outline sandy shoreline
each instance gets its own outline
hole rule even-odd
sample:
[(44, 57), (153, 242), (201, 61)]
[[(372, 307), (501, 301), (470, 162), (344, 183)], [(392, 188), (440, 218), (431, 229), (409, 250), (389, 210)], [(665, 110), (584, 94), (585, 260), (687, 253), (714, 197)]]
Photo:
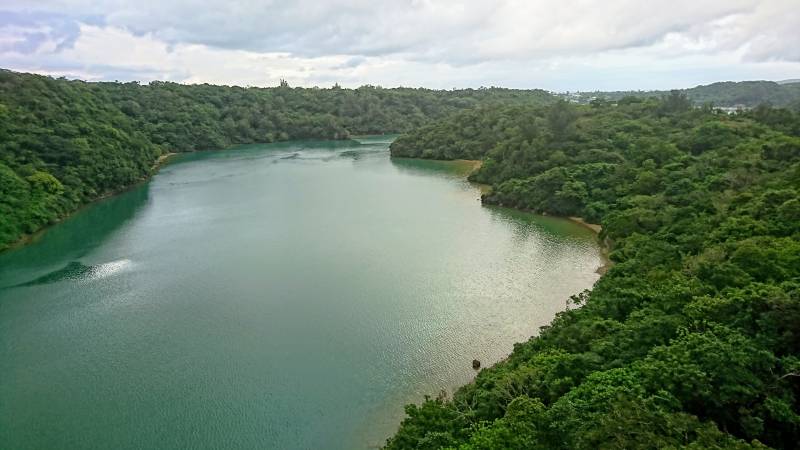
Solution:
[[(169, 158), (177, 154), (178, 153), (172, 152), (168, 152), (164, 154), (163, 154), (157, 158), (151, 168), (151, 171), (155, 171), (160, 168), (160, 166), (164, 164)], [(152, 173), (151, 176), (153, 175)]]
[(598, 224), (594, 224), (586, 222), (585, 220), (579, 217), (571, 216), (566, 218), (570, 220), (592, 230), (599, 235), (602, 230), (602, 226)]
[[(600, 254), (603, 264), (596, 269), (596, 273), (603, 275), (613, 266), (613, 262), (609, 259), (608, 255), (610, 251), (610, 243), (608, 239), (600, 240), (600, 235), (602, 231), (602, 225), (590, 223), (580, 217), (574, 216), (563, 217), (594, 232), (597, 237), (600, 248)], [(468, 177), (482, 167), (483, 160), (473, 160), (459, 159), (452, 161), (465, 169), (464, 177)], [(480, 190), (482, 195), (488, 193), (492, 186), (473, 182)]]
[(599, 236), (602, 231), (602, 226), (598, 224), (587, 223), (583, 218), (572, 216), (566, 218), (567, 219), (593, 231), (598, 236), (603, 264), (595, 271), (602, 276), (615, 264), (609, 259), (610, 245), (607, 238), (604, 240), (600, 240)]
[(470, 166), (470, 174), (476, 171), (482, 167), (483, 161), (481, 160), (455, 159), (457, 160), (452, 160), (455, 162)]
[[(476, 160), (459, 159), (455, 160), (452, 160), (452, 162), (457, 164), (463, 171), (466, 178), (467, 178), (482, 167), (483, 160)], [(480, 191), (481, 195), (486, 194), (491, 191), (491, 185), (470, 181), (471, 184), (477, 187)]]

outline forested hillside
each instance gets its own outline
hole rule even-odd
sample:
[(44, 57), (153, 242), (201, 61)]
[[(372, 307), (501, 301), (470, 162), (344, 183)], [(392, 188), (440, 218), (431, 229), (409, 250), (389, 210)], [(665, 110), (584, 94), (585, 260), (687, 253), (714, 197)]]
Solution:
[(406, 407), (407, 417), (386, 448), (535, 449), (772, 448), (793, 449), (800, 440), (800, 129), (800, 114), (762, 107), (746, 113), (729, 115), (694, 107), (685, 95), (675, 93), (662, 99), (625, 98), (614, 104), (598, 101), (583, 107), (561, 102), (548, 107), (492, 107), (464, 112), (398, 138), (392, 146), (392, 155), (437, 158), (484, 158), (484, 165), (472, 178), (493, 185), (484, 202), (558, 215), (581, 216), (604, 227), (600, 236), (610, 245), (613, 267), (588, 291), (572, 297), (573, 308), (561, 314), (536, 337), (516, 346), (508, 359), (479, 373), (474, 382), (459, 389), (450, 399), (443, 396)]
[(159, 156), (166, 153), (226, 147), (235, 144), (312, 138), (323, 139), (345, 139), (354, 134), (403, 132), (463, 109), (482, 104), (521, 104), (550, 102), (553, 98), (543, 91), (496, 89), (438, 91), (423, 89), (386, 89), (369, 86), (356, 89), (315, 89), (292, 88), (284, 84), (274, 88), (248, 88), (155, 82), (148, 85), (133, 83), (89, 83), (0, 70), (0, 251), (26, 234), (32, 233), (89, 201), (124, 188), (147, 176)]
[[(738, 106), (753, 107), (763, 104), (794, 109), (800, 112), (800, 82), (794, 82), (778, 83), (770, 81), (743, 81), (741, 82), (719, 82), (682, 90), (691, 101), (698, 105), (710, 104), (723, 107), (734, 107)], [(594, 98), (610, 100), (618, 100), (628, 96), (634, 96), (646, 98), (658, 98), (669, 93), (665, 91), (614, 91), (608, 92), (597, 91), (577, 93), (572, 99), (587, 103)]]

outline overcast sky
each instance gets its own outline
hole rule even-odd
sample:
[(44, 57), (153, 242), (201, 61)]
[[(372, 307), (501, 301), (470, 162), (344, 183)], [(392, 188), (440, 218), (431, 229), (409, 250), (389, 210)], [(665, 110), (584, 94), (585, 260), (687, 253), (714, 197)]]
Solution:
[(351, 0), (347, 1), (271, 0), (1, 0), (0, 5), (0, 67), (87, 80), (166, 80), (182, 82), (269, 86), (284, 78), (292, 85), (328, 87), (336, 82), (348, 88), (366, 84), (441, 88), (495, 86), (557, 90), (659, 89), (691, 86), (725, 80), (800, 78), (800, 0), (532, 0), (432, 1)]

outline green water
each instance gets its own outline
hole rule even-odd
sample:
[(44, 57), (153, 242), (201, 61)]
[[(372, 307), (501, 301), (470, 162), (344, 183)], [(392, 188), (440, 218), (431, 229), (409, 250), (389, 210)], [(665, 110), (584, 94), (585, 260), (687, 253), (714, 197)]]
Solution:
[(308, 142), (248, 146), (226, 151), (182, 155), (166, 166), (151, 182), (87, 208), (46, 233), (35, 243), (0, 255), (0, 447), (12, 449), (89, 448), (95, 449), (186, 448), (362, 448), (379, 445), (396, 429), (405, 403), (463, 384), (475, 376), (470, 364), (475, 357), (486, 365), (499, 360), (564, 308), (567, 297), (593, 285), (601, 258), (591, 231), (565, 221), (480, 206), (478, 189), (466, 182), (453, 164), (389, 158), (387, 140), (369, 139), (358, 142)]

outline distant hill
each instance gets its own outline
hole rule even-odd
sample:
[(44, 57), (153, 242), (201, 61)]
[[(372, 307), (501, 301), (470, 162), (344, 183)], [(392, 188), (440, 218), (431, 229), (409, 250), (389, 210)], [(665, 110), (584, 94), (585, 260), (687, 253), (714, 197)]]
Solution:
[(789, 84), (800, 83), (800, 79), (789, 79), (785, 80), (779, 81), (777, 83), (782, 85), (785, 84)]
[[(800, 109), (800, 80), (785, 80), (780, 82), (764, 81), (720, 82), (682, 90), (696, 104), (703, 104), (710, 103), (716, 106), (727, 107), (743, 106), (748, 108), (757, 106), (761, 104), (769, 104), (779, 107), (788, 107)], [(669, 91), (616, 91), (608, 92), (597, 91), (593, 92), (581, 92), (570, 94), (561, 94), (561, 96), (578, 103), (587, 103), (596, 98), (604, 98), (610, 100), (618, 100), (626, 96), (649, 97), (660, 97), (669, 93)]]

